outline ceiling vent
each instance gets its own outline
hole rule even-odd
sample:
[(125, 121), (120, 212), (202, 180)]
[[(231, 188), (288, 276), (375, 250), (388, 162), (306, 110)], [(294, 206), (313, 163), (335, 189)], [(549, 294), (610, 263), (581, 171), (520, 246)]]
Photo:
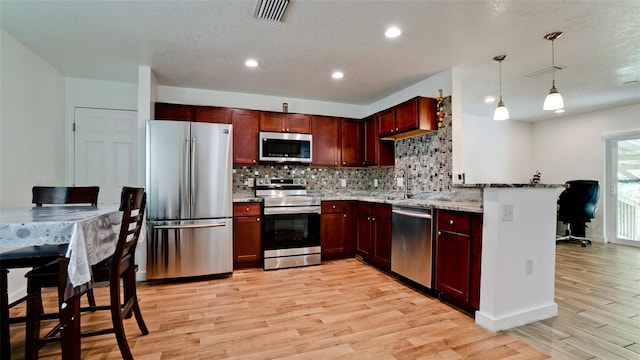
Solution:
[(527, 77), (532, 77), (548, 72), (552, 70), (553, 67), (557, 71), (562, 70), (565, 68), (564, 67), (548, 65), (544, 67), (532, 70), (528, 72), (522, 74), (522, 76)]
[(255, 15), (256, 18), (269, 20), (274, 21), (281, 21), (282, 18), (289, 3), (289, 0), (259, 0), (256, 8)]

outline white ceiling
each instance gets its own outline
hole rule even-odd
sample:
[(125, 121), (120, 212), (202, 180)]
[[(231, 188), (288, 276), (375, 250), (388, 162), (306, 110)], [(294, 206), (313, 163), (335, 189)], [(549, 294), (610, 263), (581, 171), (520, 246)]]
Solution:
[[(491, 117), (495, 105), (482, 102), (486, 95), (498, 95), (498, 63), (492, 60), (495, 55), (506, 54), (508, 58), (502, 63), (503, 97), (513, 120), (533, 121), (560, 116), (542, 110), (542, 103), (551, 86), (551, 72), (528, 78), (521, 74), (551, 65), (551, 43), (542, 37), (552, 31), (564, 31), (555, 44), (556, 65), (565, 68), (556, 73), (556, 86), (565, 99), (566, 115), (640, 102), (640, 8), (640, 1), (358, 1), (292, 0), (282, 23), (253, 18), (257, 0), (212, 1), (0, 1), (0, 27), (67, 76), (137, 83), (138, 64), (152, 67), (160, 84), (175, 86), (311, 99), (363, 105), (371, 103), (452, 66), (460, 76), (463, 113)], [(387, 39), (382, 35), (388, 25), (398, 25), (404, 32), (399, 39)], [(249, 69), (242, 64), (250, 56), (261, 62), (259, 68)], [(346, 75), (337, 82), (329, 76), (337, 68)]]

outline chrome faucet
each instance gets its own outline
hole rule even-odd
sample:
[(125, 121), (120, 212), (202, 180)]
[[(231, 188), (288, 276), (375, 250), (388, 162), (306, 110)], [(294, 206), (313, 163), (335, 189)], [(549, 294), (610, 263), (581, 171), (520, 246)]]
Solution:
[(404, 188), (403, 199), (408, 199), (408, 173), (405, 167), (397, 167), (394, 179), (396, 182), (399, 177), (399, 176), (401, 172), (404, 179)]

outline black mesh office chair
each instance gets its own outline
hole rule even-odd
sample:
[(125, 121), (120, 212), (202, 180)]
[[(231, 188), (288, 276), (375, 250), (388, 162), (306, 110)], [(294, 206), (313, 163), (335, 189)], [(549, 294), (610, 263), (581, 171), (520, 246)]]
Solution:
[(558, 236), (555, 241), (564, 241), (579, 242), (583, 248), (591, 244), (591, 239), (585, 237), (586, 223), (591, 221), (595, 217), (599, 193), (599, 185), (598, 181), (590, 180), (574, 180), (566, 182), (567, 187), (560, 195), (558, 201), (558, 220), (567, 225), (564, 236)]

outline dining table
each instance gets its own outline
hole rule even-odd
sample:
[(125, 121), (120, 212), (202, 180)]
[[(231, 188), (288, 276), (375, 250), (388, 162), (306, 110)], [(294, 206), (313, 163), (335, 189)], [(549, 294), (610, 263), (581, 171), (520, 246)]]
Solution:
[[(15, 248), (48, 245), (66, 245), (60, 255), (59, 263), (61, 275), (61, 284), (59, 293), (62, 359), (81, 359), (80, 308), (80, 295), (87, 289), (92, 287), (91, 267), (106, 259), (114, 253), (117, 243), (122, 215), (118, 205), (80, 206), (70, 206), (49, 206), (22, 208), (0, 208), (0, 248)], [(5, 359), (10, 357), (9, 341), (10, 337), (8, 321), (2, 321), (0, 358)], [(3, 306), (0, 314), (5, 320), (9, 318), (9, 306)], [(4, 298), (1, 304), (8, 304), (8, 292), (0, 294)]]

